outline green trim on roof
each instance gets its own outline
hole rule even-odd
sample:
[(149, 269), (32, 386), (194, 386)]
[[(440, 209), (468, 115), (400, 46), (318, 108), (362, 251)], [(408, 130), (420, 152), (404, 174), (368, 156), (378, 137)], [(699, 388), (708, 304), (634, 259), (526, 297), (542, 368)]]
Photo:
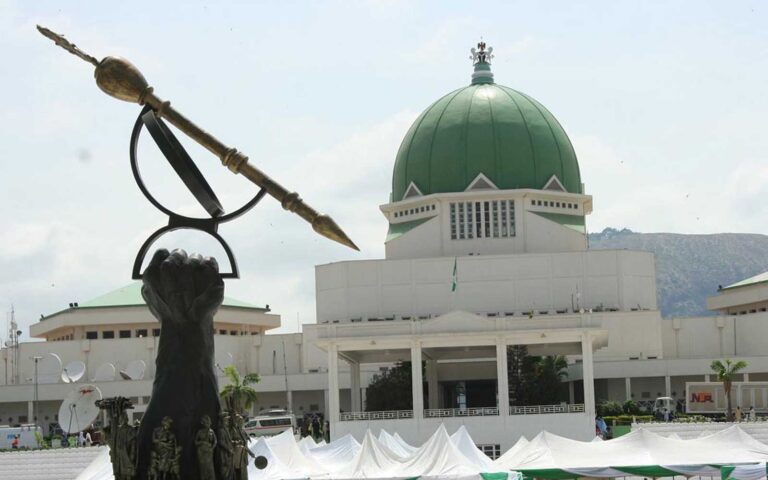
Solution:
[(532, 213), (541, 217), (559, 224), (564, 227), (572, 229), (582, 234), (586, 234), (585, 218), (584, 216), (560, 214), (541, 212), (537, 212), (533, 211)]
[(409, 231), (426, 222), (437, 217), (435, 216), (431, 217), (407, 222), (392, 224), (389, 225), (389, 229), (385, 241), (385, 243), (395, 239), (401, 236)]
[(721, 290), (724, 290), (748, 286), (765, 283), (768, 283), (768, 272), (764, 272), (757, 275), (743, 280), (725, 287)]
[[(99, 308), (118, 307), (141, 306), (146, 305), (141, 293), (142, 282), (134, 282), (130, 284), (85, 302), (79, 304), (78, 308)], [(259, 310), (266, 310), (266, 308), (228, 297), (224, 297), (223, 306)]]
[(550, 112), (533, 98), (510, 88), (491, 83), (481, 83), (458, 89), (437, 100), (418, 117), (405, 136), (397, 153), (393, 174), (391, 201), (401, 201), (410, 183), (415, 183), (424, 195), (436, 193), (463, 192), (479, 173), (483, 173), (500, 189), (541, 189), (554, 174), (569, 193), (583, 193), (578, 162), (572, 145), (564, 129)]

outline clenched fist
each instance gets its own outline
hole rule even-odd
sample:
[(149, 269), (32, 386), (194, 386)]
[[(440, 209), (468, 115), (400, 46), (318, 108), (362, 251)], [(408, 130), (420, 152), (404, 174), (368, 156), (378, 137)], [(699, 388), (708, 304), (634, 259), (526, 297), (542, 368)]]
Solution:
[(203, 318), (212, 318), (223, 301), (224, 284), (218, 270), (218, 265), (215, 259), (194, 254), (189, 256), (184, 250), (176, 249), (169, 253), (167, 249), (159, 249), (154, 255), (143, 275), (142, 295), (154, 316), (164, 323), (183, 324)]

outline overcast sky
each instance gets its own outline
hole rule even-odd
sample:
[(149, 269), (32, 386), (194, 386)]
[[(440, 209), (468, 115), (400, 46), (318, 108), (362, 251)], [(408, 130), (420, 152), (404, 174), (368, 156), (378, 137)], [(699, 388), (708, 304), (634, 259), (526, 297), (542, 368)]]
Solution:
[[(307, 224), (268, 197), (252, 213), (219, 229), (238, 256), (242, 279), (226, 282), (228, 296), (269, 306), (283, 317), (283, 331), (296, 331), (298, 322), (314, 322), (314, 265), (348, 259), (382, 258), (387, 224), (377, 207), (388, 200), (393, 162), (400, 141), (415, 117), (438, 97), (470, 82), (469, 50), (481, 36), (494, 48), (493, 70), (497, 82), (525, 92), (542, 102), (562, 123), (575, 146), (587, 192), (594, 196), (594, 212), (587, 220), (589, 231), (626, 227), (636, 231), (694, 233), (737, 232), (768, 233), (768, 5), (764, 2), (618, 2), (413, 2), (394, 0), (331, 2), (106, 2), (0, 1), (0, 163), (0, 219), (0, 307), (8, 312), (13, 304), (25, 338), (35, 319), (127, 284), (136, 251), (147, 236), (166, 221), (141, 195), (130, 176), (127, 142), (140, 107), (107, 97), (94, 84), (92, 66), (61, 50), (34, 30), (38, 23), (62, 33), (93, 56), (121, 55), (136, 63), (160, 96), (226, 143), (245, 152), (254, 163), (319, 210), (331, 214), (362, 249), (358, 254), (316, 235)], [(198, 212), (191, 197), (148, 143), (141, 143), (142, 172), (153, 193), (183, 213)], [(245, 179), (229, 174), (214, 157), (187, 142), (188, 148), (229, 211), (257, 191)], [(216, 245), (180, 231), (161, 243), (222, 257)]]

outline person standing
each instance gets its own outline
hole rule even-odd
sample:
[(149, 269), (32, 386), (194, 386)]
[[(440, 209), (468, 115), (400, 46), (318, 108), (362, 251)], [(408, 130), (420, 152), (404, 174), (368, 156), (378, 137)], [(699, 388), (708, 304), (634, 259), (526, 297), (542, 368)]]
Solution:
[(80, 431), (78, 435), (77, 442), (77, 446), (80, 447), (84, 447), (85, 445), (85, 436), (83, 431)]
[(90, 431), (86, 431), (85, 434), (84, 443), (85, 441), (85, 446), (88, 447), (92, 446), (93, 441), (91, 436)]
[(756, 412), (754, 406), (750, 406), (749, 412), (748, 416), (749, 414), (748, 420), (751, 422), (755, 422), (756, 420)]
[(735, 420), (738, 424), (739, 423), (742, 421), (742, 412), (740, 408), (740, 406), (737, 406), (735, 413)]
[(19, 447), (20, 440), (20, 436), (21, 435), (17, 434), (13, 437), (13, 439), (11, 443), (11, 448), (14, 449), (18, 449)]

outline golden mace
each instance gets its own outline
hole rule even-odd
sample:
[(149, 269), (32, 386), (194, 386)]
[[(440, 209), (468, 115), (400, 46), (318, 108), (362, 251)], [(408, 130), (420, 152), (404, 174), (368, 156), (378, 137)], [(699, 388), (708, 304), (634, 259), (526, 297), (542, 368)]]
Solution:
[(100, 89), (114, 98), (143, 105), (149, 105), (155, 112), (158, 117), (165, 119), (202, 146), (220, 158), (223, 165), (236, 174), (241, 174), (279, 201), (284, 209), (291, 211), (310, 223), (316, 232), (326, 237), (356, 250), (360, 250), (331, 217), (319, 213), (304, 202), (296, 192), (290, 192), (259, 169), (248, 162), (248, 157), (234, 148), (228, 147), (212, 135), (196, 125), (171, 106), (169, 101), (164, 101), (157, 96), (140, 71), (131, 62), (119, 57), (106, 57), (99, 61), (81, 50), (61, 35), (38, 25), (37, 29), (64, 49), (95, 66), (95, 80)]

